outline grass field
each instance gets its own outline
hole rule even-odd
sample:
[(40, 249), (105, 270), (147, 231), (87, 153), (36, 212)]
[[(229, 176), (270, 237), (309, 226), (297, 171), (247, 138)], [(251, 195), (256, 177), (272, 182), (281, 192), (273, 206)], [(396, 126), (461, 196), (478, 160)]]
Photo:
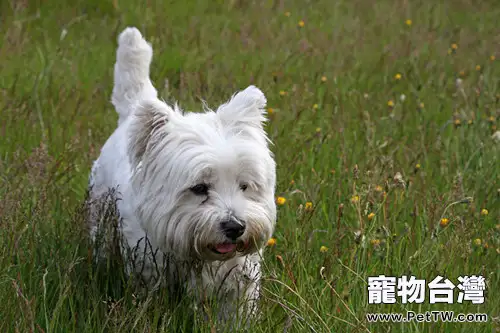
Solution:
[[(500, 145), (492, 136), (498, 129), (500, 114), (500, 8), (496, 1), (457, 0), (444, 2), (420, 0), (216, 1), (104, 0), (50, 1), (8, 0), (0, 2), (0, 332), (213, 332), (225, 329), (219, 322), (193, 319), (184, 306), (167, 307), (164, 294), (145, 299), (137, 298), (118, 268), (110, 265), (107, 272), (93, 266), (79, 208), (83, 202), (91, 163), (116, 125), (117, 116), (110, 102), (117, 33), (128, 25), (137, 26), (155, 48), (151, 76), (162, 97), (191, 111), (201, 110), (201, 98), (214, 108), (238, 90), (255, 83), (268, 97), (268, 128), (277, 162), (279, 216), (273, 242), (266, 248), (260, 321), (251, 325), (251, 332), (500, 332)], [(380, 305), (368, 304), (367, 278), (384, 274), (390, 276), (413, 275), (428, 282), (441, 274), (456, 284), (458, 276), (475, 274), (486, 277), (485, 304), (428, 304), (404, 304)], [(367, 323), (365, 313), (410, 311), (452, 310), (456, 313), (488, 313), (487, 323)]]

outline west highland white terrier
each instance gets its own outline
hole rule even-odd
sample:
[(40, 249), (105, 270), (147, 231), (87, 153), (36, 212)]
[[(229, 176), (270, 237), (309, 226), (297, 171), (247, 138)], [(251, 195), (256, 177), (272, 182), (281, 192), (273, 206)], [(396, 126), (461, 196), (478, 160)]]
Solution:
[(146, 281), (155, 281), (155, 285), (169, 287), (171, 292), (190, 291), (202, 302), (207, 297), (217, 300), (224, 314), (253, 314), (259, 296), (260, 264), (263, 246), (273, 233), (276, 220), (274, 197), (276, 176), (274, 159), (268, 147), (269, 141), (264, 129), (266, 97), (257, 87), (250, 86), (213, 111), (205, 109), (203, 113), (185, 113), (176, 105), (172, 107), (157, 98), (157, 92), (149, 78), (149, 71), (153, 49), (136, 28), (127, 28), (119, 35), (112, 101), (119, 116), (118, 127), (106, 142), (93, 166), (89, 182), (91, 239), (97, 240), (102, 220), (102, 207), (111, 203), (110, 190), (114, 193), (116, 208), (120, 218), (118, 230), (124, 244), (121, 255), (128, 258), (127, 274), (136, 274)]

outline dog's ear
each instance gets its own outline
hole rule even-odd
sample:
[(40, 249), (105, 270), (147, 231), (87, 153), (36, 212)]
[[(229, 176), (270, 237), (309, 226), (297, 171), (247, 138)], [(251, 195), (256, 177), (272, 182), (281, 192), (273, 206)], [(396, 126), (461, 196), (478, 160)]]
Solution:
[(148, 149), (163, 139), (167, 134), (166, 126), (171, 119), (176, 116), (176, 112), (164, 102), (157, 100), (147, 100), (139, 102), (135, 110), (129, 131), (128, 153), (131, 165), (134, 169), (140, 163)]
[(230, 100), (218, 108), (217, 113), (224, 124), (229, 126), (234, 125), (245, 124), (256, 127), (262, 127), (262, 125), (266, 120), (265, 114), (266, 98), (261, 90), (252, 85), (234, 95)]

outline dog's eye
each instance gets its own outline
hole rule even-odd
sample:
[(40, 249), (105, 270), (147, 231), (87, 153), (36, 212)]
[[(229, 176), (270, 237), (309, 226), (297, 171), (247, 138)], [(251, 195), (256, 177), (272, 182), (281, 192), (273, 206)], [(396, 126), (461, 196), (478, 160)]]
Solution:
[(196, 195), (208, 195), (209, 186), (206, 184), (201, 183), (203, 184), (198, 184), (190, 188), (191, 191)]
[(247, 189), (248, 185), (246, 184), (242, 184), (241, 183), (240, 188), (243, 192)]

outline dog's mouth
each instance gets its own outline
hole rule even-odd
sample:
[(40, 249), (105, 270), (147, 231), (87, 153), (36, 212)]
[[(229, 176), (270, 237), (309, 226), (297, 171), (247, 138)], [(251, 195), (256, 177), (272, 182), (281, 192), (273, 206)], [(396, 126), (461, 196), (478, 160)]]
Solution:
[(219, 254), (226, 254), (231, 253), (236, 251), (241, 252), (242, 252), (246, 249), (247, 249), (249, 244), (241, 241), (240, 242), (234, 243), (224, 242), (226, 243), (221, 243), (210, 246), (209, 247), (212, 252)]

